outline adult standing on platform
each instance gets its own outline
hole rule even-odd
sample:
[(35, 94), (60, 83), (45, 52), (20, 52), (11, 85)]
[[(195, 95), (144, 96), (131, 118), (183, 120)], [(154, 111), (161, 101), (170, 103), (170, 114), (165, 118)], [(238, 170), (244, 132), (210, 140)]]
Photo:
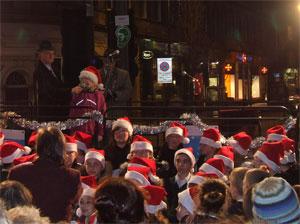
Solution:
[[(107, 108), (111, 106), (126, 106), (129, 99), (130, 99), (132, 92), (132, 86), (130, 78), (128, 71), (116, 67), (116, 63), (118, 59), (119, 50), (106, 49), (102, 58), (103, 62), (103, 66), (100, 70), (101, 78), (105, 88), (104, 92)], [(127, 112), (124, 108), (124, 110), (113, 111), (113, 110), (109, 112), (109, 116), (118, 117), (127, 116)]]
[[(78, 86), (74, 87), (71, 91), (71, 88), (64, 88), (59, 69), (53, 65), (55, 57), (55, 50), (50, 41), (44, 39), (40, 44), (39, 48), (37, 51), (39, 60), (33, 75), (34, 79), (34, 84), (36, 100), (36, 105), (40, 106), (47, 105), (69, 105), (71, 97), (71, 93), (78, 93), (83, 90)], [(41, 116), (58, 116), (63, 114), (58, 108), (44, 107), (40, 107), (38, 115)]]

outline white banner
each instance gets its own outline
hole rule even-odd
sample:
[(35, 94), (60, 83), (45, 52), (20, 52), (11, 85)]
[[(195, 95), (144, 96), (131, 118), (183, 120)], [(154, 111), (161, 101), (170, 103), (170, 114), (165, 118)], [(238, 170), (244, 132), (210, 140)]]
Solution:
[(172, 58), (157, 58), (157, 82), (160, 83), (172, 83)]
[(20, 130), (6, 129), (2, 129), (3, 133), (5, 137), (4, 136), (4, 140), (8, 140), (17, 142), (22, 145), (24, 146), (25, 144), (25, 130)]

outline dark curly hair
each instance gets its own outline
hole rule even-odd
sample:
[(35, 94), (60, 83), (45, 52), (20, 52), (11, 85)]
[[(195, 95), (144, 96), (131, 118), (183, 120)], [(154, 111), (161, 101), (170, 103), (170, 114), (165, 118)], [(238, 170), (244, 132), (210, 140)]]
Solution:
[(144, 209), (144, 196), (141, 190), (136, 185), (129, 181), (121, 177), (117, 177), (113, 178), (110, 177), (103, 180), (102, 184), (97, 188), (95, 195), (95, 207), (99, 213), (97, 218), (99, 223), (140, 223), (145, 219), (146, 215)]
[(228, 188), (224, 182), (218, 179), (209, 179), (201, 185), (200, 197), (201, 209), (206, 213), (219, 213), (222, 207), (226, 201), (226, 197), (228, 197), (229, 193), (229, 192)]

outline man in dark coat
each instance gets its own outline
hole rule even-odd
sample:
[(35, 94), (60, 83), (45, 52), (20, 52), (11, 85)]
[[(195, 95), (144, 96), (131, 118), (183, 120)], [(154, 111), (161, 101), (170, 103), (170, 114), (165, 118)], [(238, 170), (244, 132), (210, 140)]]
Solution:
[[(107, 108), (111, 106), (126, 106), (127, 102), (130, 98), (132, 93), (132, 86), (130, 78), (128, 71), (116, 67), (116, 64), (118, 52), (112, 49), (106, 49), (102, 58), (103, 62), (103, 66), (100, 70), (101, 79), (105, 89), (104, 92)], [(114, 110), (109, 113), (109, 115), (117, 118), (123, 116), (127, 116), (127, 110)]]
[[(38, 56), (39, 60), (36, 68), (33, 75), (34, 81), (34, 86), (36, 99), (36, 105), (40, 106), (44, 106), (49, 105), (49, 107), (39, 107), (38, 116), (53, 116), (68, 115), (64, 112), (69, 110), (61, 110), (57, 107), (51, 107), (51, 105), (69, 105), (71, 97), (71, 88), (64, 88), (61, 78), (59, 69), (52, 65), (55, 58), (55, 50), (50, 41), (45, 40), (42, 41), (38, 50)], [(78, 93), (82, 90), (79, 86), (72, 88), (72, 92)]]

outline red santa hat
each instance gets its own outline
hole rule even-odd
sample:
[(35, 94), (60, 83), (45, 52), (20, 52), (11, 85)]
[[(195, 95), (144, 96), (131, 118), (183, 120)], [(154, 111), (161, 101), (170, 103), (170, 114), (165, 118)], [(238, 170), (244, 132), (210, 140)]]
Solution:
[(86, 67), (84, 70), (83, 69), (80, 73), (79, 79), (81, 80), (82, 78), (86, 78), (91, 80), (94, 84), (98, 85), (99, 90), (100, 89), (103, 89), (103, 85), (101, 81), (101, 76), (99, 72), (96, 68), (92, 66), (90, 66)]
[(37, 153), (33, 153), (35, 154), (20, 157), (13, 160), (14, 167), (15, 166), (20, 164), (31, 163), (37, 158)]
[(0, 154), (1, 164), (7, 164), (12, 163), (14, 159), (21, 157), (24, 155), (28, 155), (31, 151), (31, 148), (27, 146), (23, 146), (16, 142), (10, 141), (5, 141), (0, 147)]
[(225, 166), (230, 167), (228, 168), (233, 169), (234, 167), (234, 150), (232, 146), (224, 146), (216, 153), (218, 154), (214, 155), (214, 158), (219, 158), (223, 160)]
[(91, 158), (98, 160), (102, 165), (104, 170), (105, 166), (105, 156), (104, 158), (105, 153), (104, 150), (99, 150), (92, 148), (85, 156), (85, 164), (88, 159), (93, 159)]
[(97, 184), (96, 186), (96, 180), (94, 175), (90, 175), (88, 176), (81, 176), (82, 186), (84, 188), (90, 187), (92, 188), (96, 188)]
[(273, 170), (278, 173), (280, 164), (280, 160), (284, 155), (284, 147), (282, 142), (264, 142), (262, 145), (262, 147), (258, 149), (258, 150), (254, 155), (254, 157), (258, 157), (261, 160)]
[(188, 137), (188, 132), (187, 128), (180, 124), (176, 122), (173, 122), (170, 127), (166, 130), (165, 137), (166, 137), (171, 134), (175, 134), (180, 135), (183, 139), (183, 144), (187, 144), (191, 141), (190, 140)]
[(288, 163), (295, 163), (296, 161), (295, 149), (294, 147), (295, 141), (287, 137), (287, 138), (282, 139), (281, 142), (283, 143), (284, 149), (284, 156), (280, 161), (281, 164), (284, 165)]
[(232, 137), (232, 138), (227, 141), (231, 146), (233, 146), (235, 151), (244, 156), (248, 154), (248, 152), (250, 145), (252, 141), (251, 135), (250, 137), (246, 132), (240, 132)]
[(139, 150), (143, 150), (145, 149), (151, 151), (153, 154), (153, 147), (151, 142), (145, 138), (139, 135), (136, 135), (134, 138), (132, 143), (131, 146), (130, 152), (131, 152)]
[(91, 144), (92, 139), (92, 135), (87, 134), (79, 131), (75, 131), (74, 135), (73, 136), (75, 139), (77, 146), (78, 149), (84, 151), (86, 153), (88, 152)]
[(66, 151), (69, 152), (78, 152), (77, 149), (77, 145), (74, 137), (64, 134), (66, 141)]
[(211, 129), (204, 130), (203, 133), (202, 138), (201, 136), (200, 144), (205, 144), (210, 146), (214, 148), (221, 148), (222, 146), (221, 142), (220, 141), (220, 136), (219, 131), (218, 129), (210, 128)]
[(176, 151), (174, 157), (174, 165), (176, 160), (177, 155), (181, 154), (185, 154), (186, 155), (190, 158), (192, 165), (191, 169), (193, 169), (193, 168), (195, 165), (195, 157), (193, 153), (193, 148), (189, 147), (190, 148), (183, 148)]
[(2, 129), (0, 129), (0, 147), (3, 143), (4, 139), (4, 135)]
[(210, 158), (204, 163), (203, 163), (199, 169), (200, 172), (211, 173), (215, 173), (219, 178), (223, 178), (225, 173), (225, 166), (223, 160), (218, 158)]
[(179, 193), (178, 194), (178, 200), (187, 210), (191, 215), (195, 213), (194, 212), (195, 204), (193, 198), (198, 194), (197, 187), (195, 186), (193, 187), (188, 188), (183, 191)]
[(190, 184), (202, 185), (201, 184), (207, 180), (207, 178), (218, 178), (217, 174), (213, 173), (207, 173), (201, 172), (197, 172), (196, 174), (192, 176), (188, 182), (188, 186)]
[(122, 127), (128, 130), (130, 136), (132, 136), (133, 132), (133, 128), (132, 124), (128, 118), (129, 117), (120, 117), (122, 118), (118, 118), (115, 122), (114, 120), (112, 127), (112, 131), (116, 129), (118, 127)]
[(146, 190), (149, 194), (149, 198), (147, 201), (147, 205), (148, 203), (147, 209), (148, 213), (153, 214), (154, 214), (160, 210), (168, 208), (165, 202), (163, 200), (167, 193), (165, 189), (165, 188), (157, 186), (152, 185), (148, 185), (144, 187), (141, 187)]
[(150, 169), (148, 176), (152, 182), (157, 183), (159, 181), (159, 177), (156, 176), (156, 167), (155, 160), (153, 159), (147, 158), (133, 157), (130, 161), (128, 165), (128, 167), (135, 167), (133, 166), (140, 167), (149, 167)]
[(36, 131), (32, 132), (30, 137), (28, 141), (28, 146), (35, 146), (36, 144), (36, 139), (38, 132), (39, 131)]
[(265, 141), (278, 141), (282, 140), (282, 139), (287, 137), (286, 134), (286, 133), (282, 125), (279, 125), (275, 126), (267, 130), (266, 134)]
[(148, 167), (142, 167), (132, 166), (134, 167), (129, 167), (128, 166), (127, 171), (124, 177), (126, 179), (132, 179), (137, 181), (140, 185), (140, 186), (144, 187), (148, 185), (150, 185), (150, 183), (148, 179), (148, 175), (150, 171), (150, 168)]

